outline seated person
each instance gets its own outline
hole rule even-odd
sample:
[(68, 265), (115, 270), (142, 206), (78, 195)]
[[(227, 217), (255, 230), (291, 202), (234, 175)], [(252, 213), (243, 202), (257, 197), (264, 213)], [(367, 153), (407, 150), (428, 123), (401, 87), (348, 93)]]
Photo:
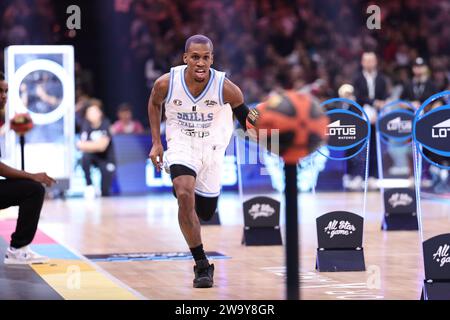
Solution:
[[(30, 249), (29, 245), (34, 239), (37, 229), (45, 194), (45, 189), (42, 184), (50, 186), (56, 181), (44, 173), (30, 173), (12, 168), (0, 162), (0, 176), (7, 179), (0, 180), (0, 209), (4, 209), (12, 206), (19, 206), (17, 225), (15, 231), (11, 236), (10, 246), (6, 251), (4, 259), (4, 264), (21, 264), (44, 263), (49, 261), (49, 259), (34, 252)], [(0, 72), (0, 109), (2, 112), (6, 104), (7, 98), (8, 86), (2, 72)]]
[(138, 121), (133, 119), (132, 109), (131, 105), (127, 104), (128, 103), (124, 103), (119, 106), (117, 113), (118, 120), (113, 124), (111, 130), (113, 134), (142, 134), (144, 130), (142, 124)]
[(90, 198), (94, 198), (97, 194), (96, 190), (92, 183), (90, 169), (94, 166), (99, 168), (101, 173), (101, 196), (110, 196), (110, 189), (115, 170), (115, 161), (109, 120), (105, 118), (102, 109), (102, 104), (100, 100), (95, 99), (91, 99), (88, 104), (85, 110), (85, 120), (81, 129), (80, 141), (77, 142), (77, 148), (83, 153), (81, 161), (86, 181), (87, 187), (85, 191), (85, 197)]

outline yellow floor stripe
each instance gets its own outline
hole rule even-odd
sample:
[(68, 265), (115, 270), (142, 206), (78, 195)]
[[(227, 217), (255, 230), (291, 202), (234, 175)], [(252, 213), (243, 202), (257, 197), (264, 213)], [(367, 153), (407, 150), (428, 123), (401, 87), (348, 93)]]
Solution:
[(114, 299), (123, 300), (135, 300), (139, 298), (124, 288), (123, 288), (101, 273), (88, 263), (82, 260), (72, 260), (52, 259), (49, 264), (36, 265), (32, 265), (33, 270), (37, 273), (56, 291), (66, 300), (110, 300)]

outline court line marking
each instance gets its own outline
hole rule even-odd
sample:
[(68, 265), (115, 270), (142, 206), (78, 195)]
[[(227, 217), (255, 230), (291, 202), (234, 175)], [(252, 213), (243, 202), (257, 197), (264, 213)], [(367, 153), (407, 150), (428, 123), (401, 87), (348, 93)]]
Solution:
[[(75, 255), (79, 257), (81, 261), (82, 261), (93, 267), (96, 271), (103, 275), (121, 288), (130, 292), (134, 295), (141, 300), (150, 300), (150, 298), (146, 297), (134, 289), (130, 287), (120, 280), (109, 273), (98, 265), (94, 263), (82, 255), (79, 251), (75, 249), (64, 241), (60, 241), (58, 238), (57, 243), (63, 246), (70, 251)], [(56, 241), (53, 237), (43, 230), (45, 227), (43, 228), (38, 228), (43, 232), (45, 232), (47, 236), (52, 237)]]

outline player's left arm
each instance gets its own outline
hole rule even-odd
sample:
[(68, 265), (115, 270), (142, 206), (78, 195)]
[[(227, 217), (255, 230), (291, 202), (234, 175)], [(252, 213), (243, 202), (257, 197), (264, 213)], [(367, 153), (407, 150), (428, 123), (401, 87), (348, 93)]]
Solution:
[(241, 89), (229, 79), (225, 78), (223, 89), (223, 97), (224, 103), (229, 103), (232, 109), (234, 116), (236, 117), (244, 131), (247, 130), (246, 120), (248, 115), (250, 111), (248, 107), (244, 104), (244, 98)]

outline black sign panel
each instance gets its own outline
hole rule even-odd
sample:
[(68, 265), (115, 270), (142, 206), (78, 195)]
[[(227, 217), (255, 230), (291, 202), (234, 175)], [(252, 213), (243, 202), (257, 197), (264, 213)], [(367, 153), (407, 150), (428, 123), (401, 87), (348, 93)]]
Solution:
[(378, 119), (378, 126), (380, 133), (384, 135), (387, 138), (395, 139), (399, 139), (403, 140), (411, 137), (412, 133), (412, 124), (414, 115), (411, 111), (403, 110), (395, 110), (388, 113)]
[(411, 213), (416, 212), (416, 196), (414, 190), (407, 188), (393, 188), (391, 189), (385, 189), (384, 193), (384, 197), (385, 213)]
[(362, 240), (364, 219), (360, 216), (351, 212), (341, 211), (335, 211), (324, 214), (316, 219), (318, 242), (318, 247), (326, 249), (346, 249), (362, 247)]
[(425, 276), (426, 280), (445, 280), (450, 281), (450, 233), (442, 234), (431, 238), (423, 242), (424, 261), (425, 271)]
[(430, 112), (417, 121), (415, 129), (416, 140), (432, 152), (445, 156), (450, 156), (450, 109), (447, 107), (441, 107)]
[(280, 211), (280, 202), (271, 198), (267, 197), (256, 197), (248, 200), (244, 202), (243, 206), (244, 212), (244, 222), (245, 226), (250, 227), (274, 227), (279, 225)]
[(345, 110), (333, 110), (326, 114), (329, 116), (330, 122), (327, 126), (327, 130), (326, 134), (328, 138), (328, 146), (333, 147), (346, 147), (351, 148), (361, 143), (368, 135), (368, 126), (365, 120), (356, 114)]

